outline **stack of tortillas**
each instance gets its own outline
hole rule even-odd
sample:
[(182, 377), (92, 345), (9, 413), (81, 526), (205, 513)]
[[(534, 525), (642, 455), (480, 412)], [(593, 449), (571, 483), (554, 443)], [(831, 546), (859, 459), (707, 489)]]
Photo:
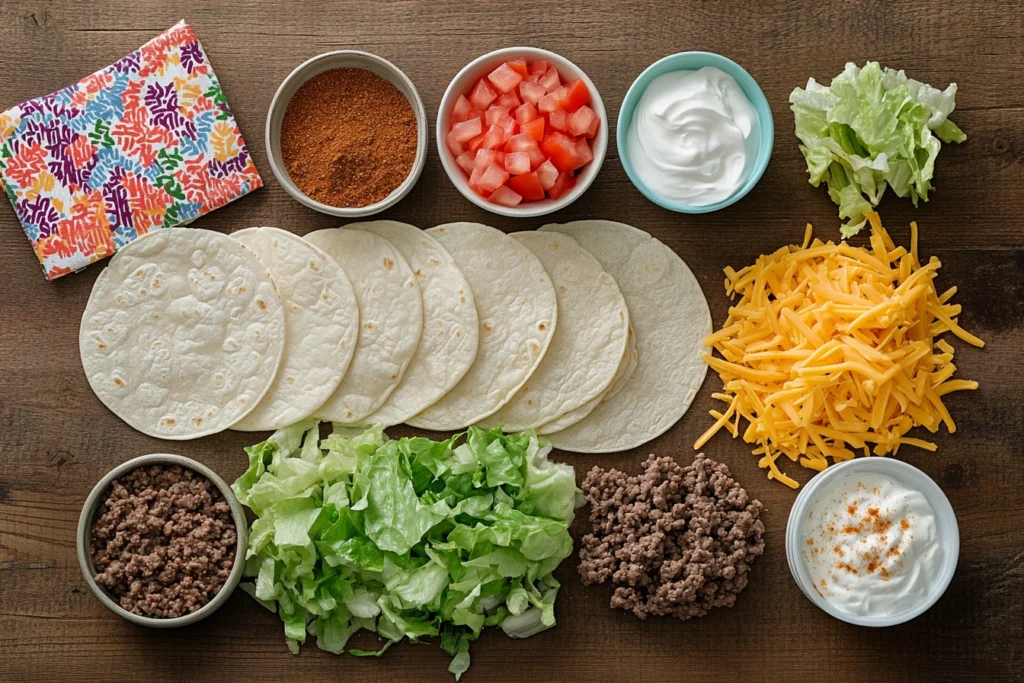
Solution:
[(558, 449), (583, 452), (612, 452), (636, 447), (664, 432), (684, 414), (705, 376), (701, 339), (712, 331), (709, 310), (696, 279), (676, 253), (641, 230), (608, 221), (582, 221), (509, 235), (477, 223), (453, 223), (426, 230), (393, 221), (376, 221), (314, 232), (302, 238), (277, 228), (251, 228), (229, 235), (183, 227), (156, 231), (118, 252), (96, 282), (82, 321), (79, 346), (89, 383), (103, 403), (137, 430), (165, 439), (191, 439), (226, 429), (273, 430), (310, 417), (356, 426), (407, 424), (426, 429), (453, 432), (475, 424), (546, 433)]

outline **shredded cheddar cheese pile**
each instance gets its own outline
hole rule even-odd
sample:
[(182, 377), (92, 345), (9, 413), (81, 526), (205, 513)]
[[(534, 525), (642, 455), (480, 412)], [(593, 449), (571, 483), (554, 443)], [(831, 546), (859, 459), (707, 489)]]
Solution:
[(711, 410), (716, 422), (694, 445), (698, 450), (722, 427), (738, 437), (741, 417), (750, 423), (742, 433), (745, 442), (758, 444), (754, 450), (769, 477), (797, 489), (798, 483), (780, 471), (776, 462), (781, 453), (807, 468), (822, 471), (832, 462), (852, 459), (858, 450), (867, 455), (895, 454), (903, 443), (934, 451), (933, 442), (904, 436), (912, 427), (923, 426), (934, 434), (943, 423), (951, 434), (957, 428), (941, 398), (952, 391), (977, 389), (978, 382), (952, 378), (954, 348), (936, 336), (948, 331), (976, 347), (985, 343), (956, 324), (961, 307), (950, 303), (957, 287), (938, 294), (932, 281), (941, 265), (935, 256), (923, 267), (917, 257), (917, 224), (911, 223), (911, 250), (895, 246), (876, 214), (871, 213), (870, 249), (812, 239), (812, 226), (808, 225), (802, 246), (786, 246), (739, 271), (725, 268), (727, 295), (740, 301), (731, 307), (724, 327), (704, 340), (717, 354), (703, 356), (722, 378), (724, 389), (713, 396), (729, 405), (723, 412)]

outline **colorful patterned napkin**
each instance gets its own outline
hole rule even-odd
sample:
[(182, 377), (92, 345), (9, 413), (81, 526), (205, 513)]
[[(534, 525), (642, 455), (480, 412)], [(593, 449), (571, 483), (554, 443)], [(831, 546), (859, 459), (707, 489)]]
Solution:
[(48, 96), (31, 100), (0, 114), (0, 179), (49, 281), (106, 257), (148, 231), (187, 223), (263, 185), (206, 54), (192, 30), (183, 20), (130, 55), (70, 86)]

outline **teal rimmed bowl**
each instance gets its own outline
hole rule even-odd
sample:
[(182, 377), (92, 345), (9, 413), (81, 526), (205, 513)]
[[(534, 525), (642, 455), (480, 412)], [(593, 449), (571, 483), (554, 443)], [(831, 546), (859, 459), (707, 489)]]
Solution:
[[(616, 142), (622, 166), (634, 186), (651, 201), (664, 208), (685, 214), (699, 214), (713, 212), (731, 205), (747, 194), (762, 177), (771, 156), (774, 140), (774, 125), (771, 110), (767, 100), (753, 77), (737, 63), (721, 55), (707, 52), (683, 52), (664, 57), (651, 65), (641, 73), (628, 90), (619, 111), (616, 132)], [(709, 66), (717, 67), (735, 79), (756, 111), (760, 127), (760, 143), (757, 155), (745, 181), (731, 196), (717, 203), (705, 205), (695, 205), (666, 198), (656, 193), (639, 177), (630, 160), (627, 139), (634, 111), (647, 86), (656, 78), (670, 72), (688, 70), (696, 70)]]

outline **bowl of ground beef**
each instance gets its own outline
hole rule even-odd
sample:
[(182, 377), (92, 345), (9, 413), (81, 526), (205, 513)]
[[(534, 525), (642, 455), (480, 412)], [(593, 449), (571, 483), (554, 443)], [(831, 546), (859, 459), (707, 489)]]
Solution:
[(247, 542), (246, 515), (227, 484), (210, 469), (190, 458), (167, 454), (151, 454), (129, 460), (107, 474), (93, 489), (86, 501), (79, 520), (77, 546), (79, 562), (88, 587), (106, 607), (132, 623), (157, 628), (171, 628), (192, 624), (214, 613), (228, 598), (241, 579)]

